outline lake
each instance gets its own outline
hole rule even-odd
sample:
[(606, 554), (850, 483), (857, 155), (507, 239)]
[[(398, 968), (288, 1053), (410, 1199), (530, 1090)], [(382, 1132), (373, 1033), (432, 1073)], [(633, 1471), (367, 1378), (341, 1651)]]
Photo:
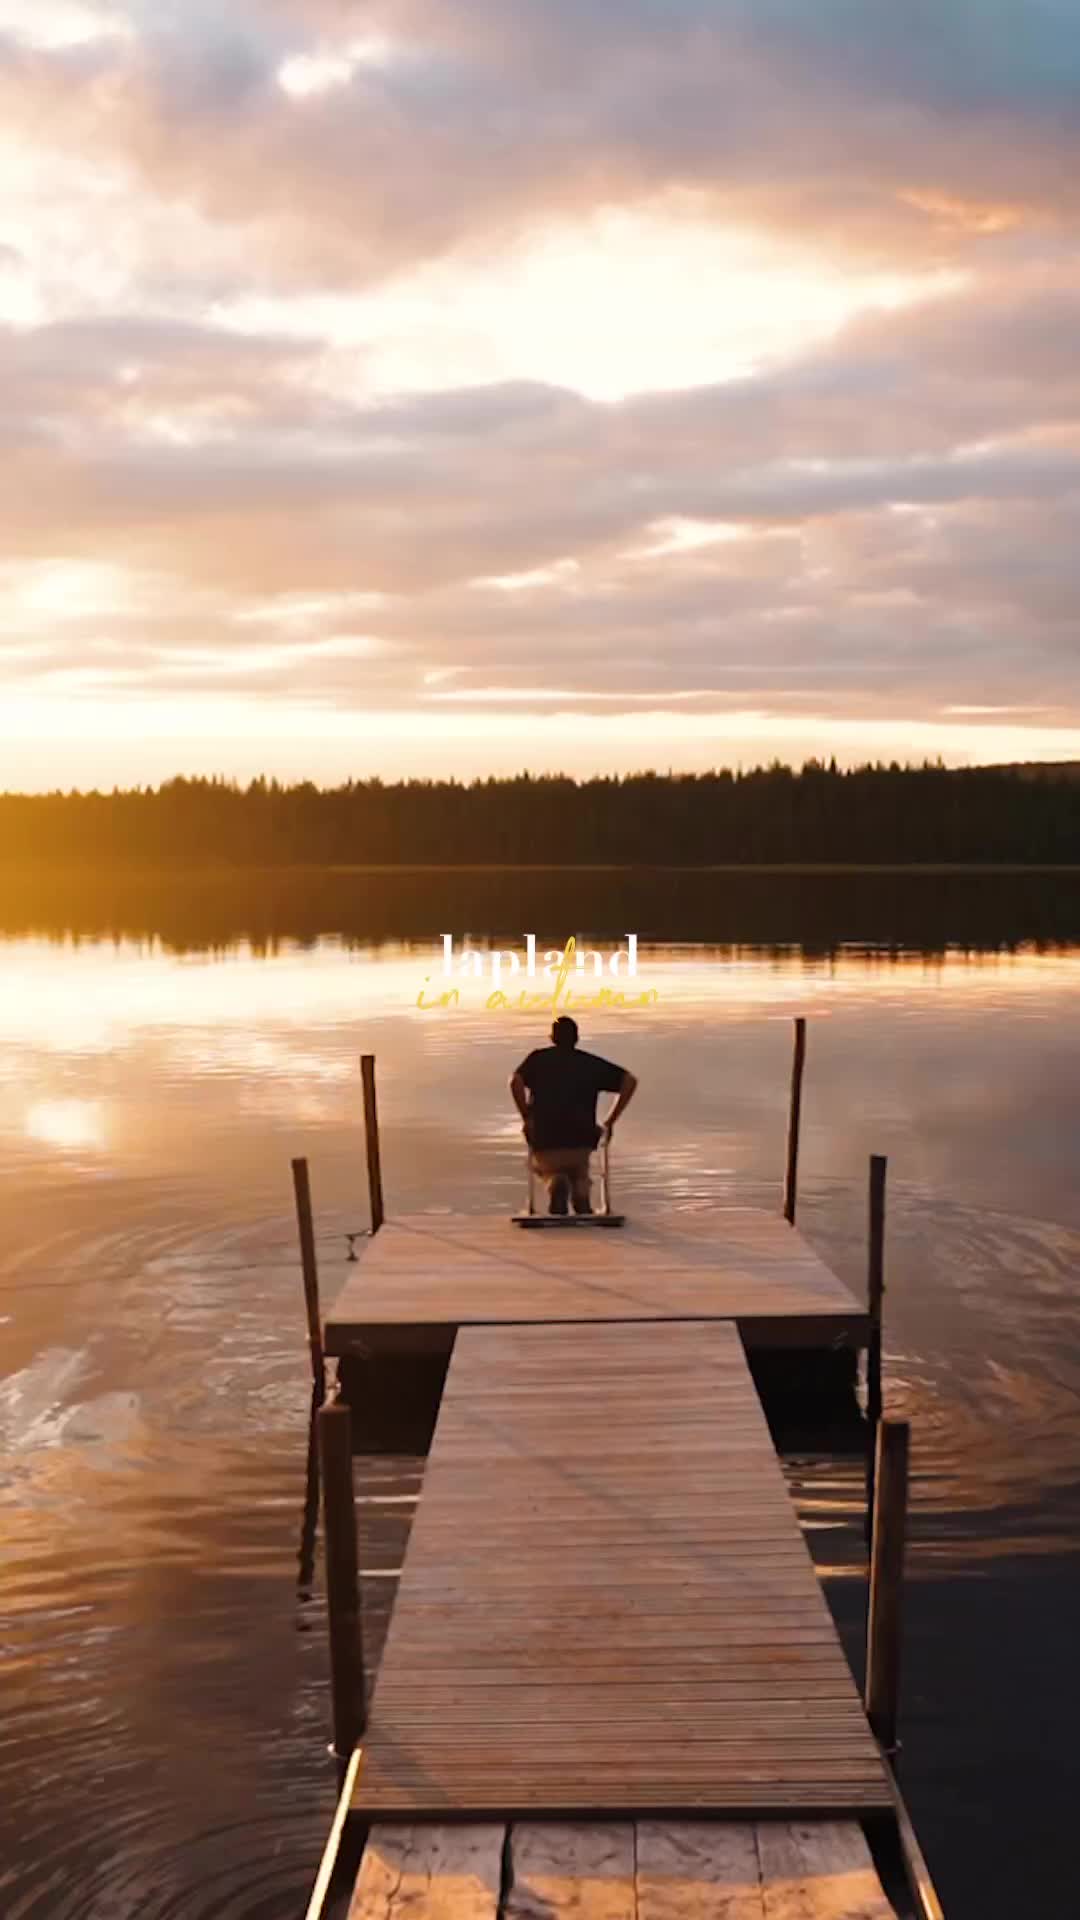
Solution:
[[(914, 1425), (902, 1781), (951, 1920), (1059, 1910), (1076, 1877), (1071, 1837), (1080, 1603), (1080, 941), (1075, 893), (1029, 877), (1004, 897), (989, 878), (875, 880), (846, 913), (776, 878), (669, 882), (649, 897), (621, 883), (601, 917), (585, 919), (586, 881), (567, 877), (563, 910), (552, 876), (487, 878), (463, 905), (448, 878), (355, 883), (345, 914), (328, 878), (290, 909), (282, 879), (254, 915), (244, 883), (216, 882), (193, 903), (109, 893), (63, 910), (9, 898), (0, 911), (4, 1235), (0, 1253), (0, 1497), (5, 1545), (0, 1611), (5, 1707), (0, 1730), (0, 1904), (9, 1920), (275, 1920), (302, 1912), (334, 1803), (321, 1580), (305, 1506), (310, 1381), (291, 1205), (290, 1157), (310, 1159), (325, 1301), (345, 1277), (345, 1231), (366, 1221), (358, 1053), (377, 1053), (388, 1208), (514, 1210), (524, 1191), (520, 1131), (505, 1088), (509, 1070), (543, 1034), (543, 1018), (485, 1010), (478, 985), (455, 1010), (417, 1010), (425, 977), (437, 982), (442, 930), (514, 926), (499, 945), (560, 945), (571, 925), (595, 926), (598, 945), (641, 929), (640, 983), (660, 996), (649, 1008), (582, 1015), (584, 1043), (634, 1069), (642, 1086), (613, 1154), (617, 1201), (628, 1211), (779, 1202), (793, 1015), (809, 1017), (799, 1224), (836, 1272), (863, 1293), (868, 1155), (889, 1155), (885, 1402)], [(852, 1659), (862, 1633), (862, 1482), (857, 1462), (792, 1459), (789, 1480)], [(364, 1603), (378, 1644), (415, 1497), (419, 1463), (387, 1461), (360, 1476)]]

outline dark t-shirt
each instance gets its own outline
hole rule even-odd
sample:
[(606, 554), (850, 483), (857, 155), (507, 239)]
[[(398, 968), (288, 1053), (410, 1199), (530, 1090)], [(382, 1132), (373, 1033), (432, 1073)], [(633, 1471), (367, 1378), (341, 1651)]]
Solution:
[(579, 1048), (561, 1048), (554, 1045), (531, 1052), (516, 1071), (532, 1095), (529, 1119), (531, 1144), (538, 1149), (562, 1147), (595, 1147), (600, 1134), (596, 1122), (596, 1098), (601, 1091), (619, 1092), (625, 1069)]

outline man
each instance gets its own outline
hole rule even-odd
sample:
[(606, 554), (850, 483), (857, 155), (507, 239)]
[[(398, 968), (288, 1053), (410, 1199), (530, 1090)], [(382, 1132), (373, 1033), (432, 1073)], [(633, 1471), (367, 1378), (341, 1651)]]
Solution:
[[(572, 1017), (560, 1016), (551, 1029), (551, 1046), (532, 1051), (511, 1076), (510, 1090), (522, 1120), (534, 1167), (548, 1185), (550, 1214), (567, 1215), (569, 1195), (576, 1215), (592, 1213), (589, 1156), (605, 1133), (610, 1137), (614, 1124), (631, 1100), (638, 1084), (634, 1075), (609, 1061), (578, 1049), (578, 1028)], [(596, 1123), (596, 1099), (603, 1090), (619, 1096), (601, 1129)]]

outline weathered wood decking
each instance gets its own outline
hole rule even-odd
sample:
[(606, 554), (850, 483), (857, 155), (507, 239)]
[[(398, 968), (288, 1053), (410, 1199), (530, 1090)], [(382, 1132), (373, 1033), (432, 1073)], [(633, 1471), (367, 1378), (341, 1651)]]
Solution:
[(325, 1322), (327, 1354), (346, 1357), (370, 1349), (403, 1351), (448, 1347), (457, 1327), (526, 1323), (735, 1320), (748, 1346), (856, 1347), (865, 1344), (869, 1324), (866, 1312), (793, 1227), (766, 1212), (735, 1206), (629, 1221), (621, 1231), (520, 1232), (498, 1215), (412, 1215), (387, 1222), (369, 1242)]
[(644, 1820), (632, 1823), (425, 1825), (376, 1826), (370, 1834), (349, 1912), (349, 1920), (747, 1920), (895, 1920), (894, 1909), (883, 1892), (864, 1837), (857, 1823), (662, 1823)]
[[(354, 1804), (368, 1819), (512, 1818), (563, 1811), (598, 1816), (721, 1812), (745, 1818), (782, 1814), (855, 1815), (892, 1808), (891, 1790), (794, 1515), (735, 1327), (703, 1319), (654, 1326), (631, 1319), (603, 1324), (467, 1327), (459, 1333), (376, 1688)], [(618, 1236), (595, 1236), (605, 1250)]]

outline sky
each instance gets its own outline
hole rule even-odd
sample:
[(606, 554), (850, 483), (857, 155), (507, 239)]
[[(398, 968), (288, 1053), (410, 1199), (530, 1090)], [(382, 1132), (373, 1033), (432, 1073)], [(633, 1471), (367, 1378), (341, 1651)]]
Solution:
[(1080, 13), (1068, 0), (544, 0), (42, 0), (0, 1), (0, 788), (153, 783), (180, 771), (309, 778), (702, 767), (807, 758), (1080, 759)]

